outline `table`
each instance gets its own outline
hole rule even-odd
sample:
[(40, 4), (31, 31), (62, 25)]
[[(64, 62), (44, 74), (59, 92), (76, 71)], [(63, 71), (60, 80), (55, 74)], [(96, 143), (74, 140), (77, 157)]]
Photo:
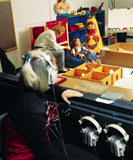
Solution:
[(60, 86), (64, 87), (78, 90), (84, 92), (88, 92), (101, 95), (102, 94), (108, 91), (109, 92), (119, 93), (124, 95), (125, 96), (125, 100), (127, 101), (131, 101), (133, 98), (133, 89), (129, 89), (120, 87), (113, 86), (109, 86), (94, 82), (86, 80), (82, 80), (77, 78), (73, 78), (61, 75), (63, 76), (61, 77), (66, 77), (67, 79), (67, 80), (59, 84)]

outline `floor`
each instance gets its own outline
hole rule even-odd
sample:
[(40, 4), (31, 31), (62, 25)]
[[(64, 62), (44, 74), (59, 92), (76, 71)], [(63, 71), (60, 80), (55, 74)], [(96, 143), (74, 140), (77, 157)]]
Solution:
[(130, 73), (133, 71), (133, 69), (131, 68), (123, 68), (123, 78), (117, 81), (116, 82), (113, 86), (116, 86), (124, 88), (133, 89), (133, 74)]

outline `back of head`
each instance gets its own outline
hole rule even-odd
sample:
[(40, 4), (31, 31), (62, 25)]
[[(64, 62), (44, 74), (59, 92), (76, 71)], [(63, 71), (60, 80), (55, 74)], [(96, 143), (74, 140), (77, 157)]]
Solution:
[(61, 24), (57, 24), (57, 25), (52, 28), (52, 29), (55, 33), (56, 37), (58, 37), (62, 35), (65, 31), (65, 27)]
[(48, 81), (48, 68), (50, 65), (49, 63), (54, 66), (53, 61), (52, 54), (48, 51), (43, 52), (45, 51), (33, 50), (35, 51), (30, 51), (28, 57), (21, 70), (20, 75), (21, 82), (23, 83), (24, 87), (29, 88), (33, 90), (37, 91), (41, 93), (48, 90), (49, 86)]

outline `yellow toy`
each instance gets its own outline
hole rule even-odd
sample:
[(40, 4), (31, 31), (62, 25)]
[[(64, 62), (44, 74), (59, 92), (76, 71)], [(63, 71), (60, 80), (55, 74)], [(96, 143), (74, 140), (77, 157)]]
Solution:
[(73, 24), (79, 27), (80, 28), (84, 28), (84, 24), (82, 23), (75, 23), (77, 24)]
[(72, 16), (73, 15), (76, 15), (77, 12), (75, 11), (71, 11)]
[(91, 49), (92, 51), (96, 53), (98, 58), (100, 57), (100, 50), (103, 46), (100, 33), (99, 30), (96, 18), (91, 18), (87, 20), (87, 28), (86, 43), (86, 47)]

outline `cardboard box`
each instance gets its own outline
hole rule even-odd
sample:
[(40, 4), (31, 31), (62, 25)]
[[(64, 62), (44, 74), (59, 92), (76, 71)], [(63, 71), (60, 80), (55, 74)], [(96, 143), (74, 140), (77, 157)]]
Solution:
[(101, 49), (101, 60), (102, 64), (108, 64), (118, 66), (132, 68), (133, 66), (133, 44), (131, 43), (117, 43), (112, 45), (108, 47), (106, 47)]

